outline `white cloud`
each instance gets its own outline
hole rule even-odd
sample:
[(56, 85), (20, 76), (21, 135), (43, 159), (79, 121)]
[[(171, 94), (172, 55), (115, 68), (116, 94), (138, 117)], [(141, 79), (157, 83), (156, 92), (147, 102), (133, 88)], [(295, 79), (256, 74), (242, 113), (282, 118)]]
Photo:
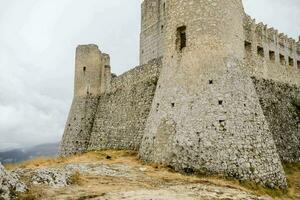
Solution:
[[(75, 48), (79, 44), (94, 43), (98, 44), (102, 51), (111, 54), (113, 72), (119, 74), (137, 65), (138, 61), (140, 16), (140, 1), (126, 0), (30, 0), (23, 1), (16, 0), (0, 0), (0, 115), (0, 149), (19, 147), (42, 143), (59, 141), (62, 135), (69, 108), (71, 103), (73, 87), (74, 57)], [(299, 14), (300, 6), (299, 0), (284, 1), (280, 0), (244, 0), (246, 11), (260, 21), (263, 21), (287, 33), (291, 36), (296, 37), (300, 34)]]

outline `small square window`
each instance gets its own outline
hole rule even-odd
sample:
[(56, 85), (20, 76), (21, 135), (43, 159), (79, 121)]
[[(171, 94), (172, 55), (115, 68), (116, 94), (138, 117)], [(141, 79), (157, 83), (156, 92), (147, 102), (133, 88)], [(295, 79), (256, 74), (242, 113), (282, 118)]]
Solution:
[(280, 63), (283, 65), (287, 64), (286, 63), (285, 56), (281, 54), (279, 55), (280, 59)]
[(275, 62), (275, 52), (273, 51), (269, 51), (269, 57), (270, 61)]
[(289, 58), (289, 66), (294, 66), (294, 59), (290, 57)]
[(244, 46), (247, 53), (251, 53), (252, 49), (252, 44), (250, 42), (246, 41), (245, 40)]
[(258, 46), (257, 49), (257, 54), (262, 57), (264, 57), (264, 51), (263, 47)]
[(186, 39), (187, 41), (186, 34), (186, 26), (182, 26), (178, 28), (177, 29), (177, 33), (176, 46), (179, 51), (183, 51), (181, 50), (186, 47)]

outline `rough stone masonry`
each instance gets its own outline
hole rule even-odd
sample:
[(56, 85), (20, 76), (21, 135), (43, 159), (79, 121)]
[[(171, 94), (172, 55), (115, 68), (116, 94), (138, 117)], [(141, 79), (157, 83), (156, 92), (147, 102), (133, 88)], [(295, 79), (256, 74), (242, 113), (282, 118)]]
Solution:
[(258, 24), (245, 13), (241, 0), (229, 0), (225, 1), (213, 0), (144, 0), (142, 4), (142, 27), (140, 39), (140, 66), (133, 69), (119, 76), (112, 74), (108, 55), (100, 51), (96, 45), (80, 45), (76, 51), (75, 82), (74, 97), (60, 148), (60, 155), (64, 156), (93, 150), (116, 149), (126, 149), (139, 151), (139, 157), (145, 161), (168, 165), (179, 171), (190, 173), (224, 174), (241, 180), (249, 180), (272, 188), (276, 187), (285, 188), (287, 184), (282, 165), (283, 162), (300, 162), (300, 43), (273, 28), (269, 28), (262, 23)]

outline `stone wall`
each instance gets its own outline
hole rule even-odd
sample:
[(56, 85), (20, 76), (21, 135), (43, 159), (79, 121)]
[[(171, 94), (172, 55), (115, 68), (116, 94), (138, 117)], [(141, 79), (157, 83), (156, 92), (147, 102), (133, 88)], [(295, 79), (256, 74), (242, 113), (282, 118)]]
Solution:
[(148, 117), (153, 98), (155, 92), (161, 66), (161, 61), (159, 59), (153, 61), (146, 65), (140, 66), (112, 80), (110, 92), (100, 97), (97, 113), (92, 132), (90, 141), (89, 150), (114, 149), (125, 149), (138, 150), (142, 139), (146, 121)]
[(261, 24), (263, 23), (256, 24), (255, 21), (246, 15), (244, 18), (244, 38), (245, 61), (250, 72), (254, 76), (259, 77), (265, 79), (270, 79), (284, 83), (293, 84), (300, 86), (300, 41), (296, 42), (294, 39), (290, 38), (274, 29), (275, 28), (268, 28), (267, 25)]
[(262, 106), (265, 117), (268, 122), (271, 131), (277, 147), (277, 149), (282, 161), (287, 162), (300, 162), (300, 110), (296, 102), (300, 101), (300, 88), (295, 85), (291, 85), (284, 83), (278, 82), (271, 80), (252, 78), (255, 84), (256, 90), (259, 96), (260, 100), (260, 105)]
[(66, 156), (78, 153), (82, 153), (86, 151), (89, 144), (90, 136), (91, 131), (93, 126), (95, 116), (97, 109), (99, 97), (86, 96), (88, 97), (75, 97), (73, 100), (68, 119), (66, 123), (64, 134), (60, 145), (60, 149), (59, 154), (62, 156)]

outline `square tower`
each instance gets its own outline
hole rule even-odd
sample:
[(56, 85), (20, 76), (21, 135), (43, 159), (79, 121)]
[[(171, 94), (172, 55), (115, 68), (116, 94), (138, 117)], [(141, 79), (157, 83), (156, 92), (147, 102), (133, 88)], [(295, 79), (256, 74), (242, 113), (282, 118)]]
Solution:
[(163, 52), (163, 35), (165, 27), (164, 26), (166, 3), (165, 5), (165, 0), (144, 0), (141, 7), (141, 11), (142, 13), (141, 18), (141, 22), (140, 45), (140, 65), (145, 64), (149, 61), (153, 59), (161, 57)]

